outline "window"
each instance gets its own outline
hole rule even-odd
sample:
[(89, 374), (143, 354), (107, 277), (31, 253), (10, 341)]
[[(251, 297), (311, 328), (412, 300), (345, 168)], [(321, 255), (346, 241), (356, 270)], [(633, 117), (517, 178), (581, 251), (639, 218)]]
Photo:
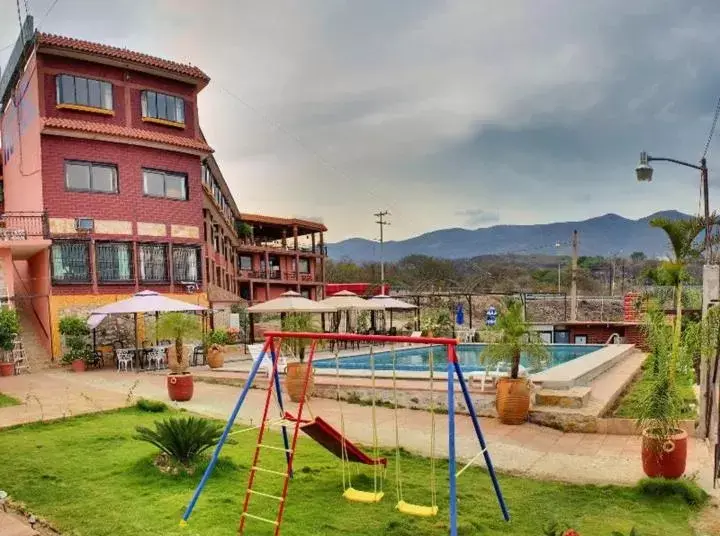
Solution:
[(145, 118), (159, 119), (169, 121), (176, 123), (184, 124), (185, 120), (184, 111), (184, 101), (181, 97), (176, 97), (152, 91), (142, 91), (141, 96), (142, 116)]
[(200, 252), (199, 248), (193, 247), (176, 247), (173, 248), (173, 257), (174, 279), (177, 282), (197, 282), (201, 280), (200, 267)]
[(98, 243), (96, 246), (96, 269), (99, 282), (129, 282), (134, 280), (132, 266), (133, 268), (132, 255), (132, 245), (128, 243)]
[(309, 259), (304, 258), (300, 258), (299, 261), (298, 267), (298, 272), (304, 274), (309, 274), (310, 272), (310, 264)]
[(77, 191), (107, 193), (117, 193), (118, 189), (117, 173), (117, 169), (114, 165), (72, 161), (66, 161), (65, 167), (66, 183), (67, 190)]
[(243, 271), (251, 271), (252, 269), (252, 257), (247, 255), (243, 255), (239, 257), (239, 269)]
[(140, 280), (144, 282), (167, 282), (169, 279), (167, 266), (167, 249), (165, 245), (161, 244), (142, 244), (138, 246), (139, 260)]
[(90, 282), (89, 243), (81, 242), (57, 241), (52, 245), (51, 253), (52, 259), (52, 277), (55, 282), (67, 283)]
[(56, 95), (58, 104), (69, 104), (85, 106), (99, 109), (112, 110), (113, 108), (112, 85), (107, 82), (64, 74), (56, 76)]
[(144, 180), (144, 191), (145, 195), (153, 197), (162, 197), (170, 199), (183, 200), (187, 200), (187, 179), (186, 175), (152, 170), (143, 170)]

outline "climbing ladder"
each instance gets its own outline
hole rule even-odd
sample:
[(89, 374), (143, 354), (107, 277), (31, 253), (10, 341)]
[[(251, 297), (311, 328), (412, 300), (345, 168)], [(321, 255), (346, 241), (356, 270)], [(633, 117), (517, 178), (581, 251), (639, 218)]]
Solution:
[[(277, 365), (279, 360), (280, 342), (273, 351), (273, 369), (267, 393), (256, 446), (250, 471), (249, 480), (244, 500), (238, 535), (246, 534), (246, 525), (248, 521), (255, 521), (275, 526), (274, 535), (279, 535), (290, 480), (292, 476), (292, 467), (297, 440), (302, 423), (302, 416), (305, 404), (307, 388), (317, 341), (313, 341), (310, 351), (303, 384), (301, 399), (298, 405), (297, 418), (293, 420), (284, 419), (279, 421), (269, 421), (268, 417), (272, 396), (276, 395), (281, 414), (285, 415), (280, 394), (279, 377), (277, 371)], [(261, 516), (249, 512), (252, 498), (257, 496), (277, 501), (278, 505), (277, 513), (274, 519)], [(276, 495), (258, 491), (254, 488), (258, 473), (268, 474), (272, 477), (280, 477), (282, 484), (282, 490), (280, 495)], [(261, 467), (261, 452), (265, 451), (284, 452), (286, 457), (286, 471), (281, 471)], [(278, 423), (283, 427), (284, 447), (271, 445), (264, 442), (265, 432), (271, 423)], [(292, 439), (288, 445), (287, 428), (290, 424), (293, 428)], [(251, 534), (256, 531), (247, 531)]]

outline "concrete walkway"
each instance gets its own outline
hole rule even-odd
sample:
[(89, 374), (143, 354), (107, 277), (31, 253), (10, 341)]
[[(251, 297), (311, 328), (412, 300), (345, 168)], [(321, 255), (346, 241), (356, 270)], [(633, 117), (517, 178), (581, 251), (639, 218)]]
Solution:
[[(634, 436), (566, 433), (528, 423), (520, 426), (506, 426), (493, 419), (481, 419), (481, 423), (495, 467), (501, 471), (535, 478), (580, 483), (632, 485), (643, 476), (640, 459), (640, 437)], [(78, 374), (62, 371), (48, 371), (39, 373), (0, 379), (0, 391), (24, 401), (22, 405), (0, 409), (0, 428), (40, 420), (47, 420), (122, 407), (139, 397), (168, 401), (164, 374), (95, 371)], [(240, 392), (236, 387), (196, 382), (194, 400), (177, 405), (190, 411), (226, 420)], [(410, 451), (425, 455), (429, 454), (430, 415), (426, 412), (401, 409), (398, 414), (402, 446)], [(346, 435), (353, 441), (368, 444), (372, 442), (371, 407), (343, 403), (342, 409), (346, 424)], [(687, 475), (697, 475), (699, 483), (708, 491), (712, 491), (712, 457), (706, 444), (691, 437), (689, 444)], [(459, 457), (469, 460), (480, 451), (468, 416), (458, 416), (456, 446)], [(395, 417), (392, 409), (376, 408), (380, 445), (393, 448), (395, 440)], [(265, 399), (265, 391), (252, 389), (240, 413), (240, 422), (258, 424)], [(311, 402), (311, 411), (339, 428), (340, 408), (334, 400), (318, 399)], [(438, 455), (447, 456), (447, 415), (436, 415), (436, 434)], [(295, 411), (295, 404), (288, 404), (287, 410)]]

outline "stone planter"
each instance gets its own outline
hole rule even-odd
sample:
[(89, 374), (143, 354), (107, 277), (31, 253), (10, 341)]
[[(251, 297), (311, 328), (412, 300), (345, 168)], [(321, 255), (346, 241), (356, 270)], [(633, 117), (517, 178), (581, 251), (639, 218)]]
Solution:
[(13, 376), (14, 374), (14, 363), (2, 362), (0, 364), (0, 376)]
[(86, 364), (84, 360), (82, 359), (76, 359), (71, 362), (71, 367), (73, 371), (77, 373), (84, 372), (86, 369)]
[(213, 345), (208, 348), (207, 353), (207, 362), (208, 366), (212, 369), (220, 368), (224, 366), (224, 359), (225, 349), (222, 347)]
[[(300, 402), (304, 388), (304, 384), (308, 365), (305, 363), (289, 363), (287, 367), (285, 384), (290, 400), (294, 402)], [(307, 385), (306, 398), (311, 398), (314, 388), (314, 375), (311, 369)]]

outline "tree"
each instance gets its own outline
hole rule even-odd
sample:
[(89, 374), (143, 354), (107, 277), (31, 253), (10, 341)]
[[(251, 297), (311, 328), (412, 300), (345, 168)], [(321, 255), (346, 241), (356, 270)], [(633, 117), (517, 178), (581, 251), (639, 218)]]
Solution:
[[(667, 218), (657, 217), (650, 221), (651, 226), (663, 230), (666, 234), (670, 243), (670, 258), (662, 262), (659, 269), (656, 273), (657, 278), (674, 288), (674, 300), (675, 316), (673, 334), (672, 355), (670, 361), (670, 374), (674, 376), (680, 350), (682, 322), (682, 305), (683, 283), (688, 280), (687, 266), (693, 260), (699, 257), (703, 250), (702, 246), (697, 243), (698, 236), (706, 229), (706, 220), (702, 217), (695, 217), (687, 219), (672, 220)], [(718, 217), (714, 214), (711, 217), (714, 222)]]
[(635, 263), (637, 263), (645, 261), (647, 257), (646, 256), (644, 252), (640, 251), (634, 251), (630, 256), (631, 261)]
[(498, 317), (497, 322), (493, 330), (499, 334), (496, 343), (487, 345), (481, 354), (483, 360), (492, 363), (507, 361), (511, 363), (510, 378), (517, 379), (519, 375), (520, 359), (523, 354), (533, 362), (543, 362), (549, 360), (549, 352), (536, 331), (532, 330), (530, 324), (525, 321), (522, 302), (515, 299), (509, 299), (504, 302), (504, 309)]
[(177, 365), (172, 367), (174, 373), (181, 373), (185, 371), (188, 365), (184, 358), (184, 349), (183, 345), (184, 341), (193, 338), (200, 338), (201, 334), (201, 329), (199, 320), (195, 315), (178, 312), (169, 312), (161, 315), (157, 326), (158, 337), (165, 339), (170, 339), (175, 341), (175, 348)]

